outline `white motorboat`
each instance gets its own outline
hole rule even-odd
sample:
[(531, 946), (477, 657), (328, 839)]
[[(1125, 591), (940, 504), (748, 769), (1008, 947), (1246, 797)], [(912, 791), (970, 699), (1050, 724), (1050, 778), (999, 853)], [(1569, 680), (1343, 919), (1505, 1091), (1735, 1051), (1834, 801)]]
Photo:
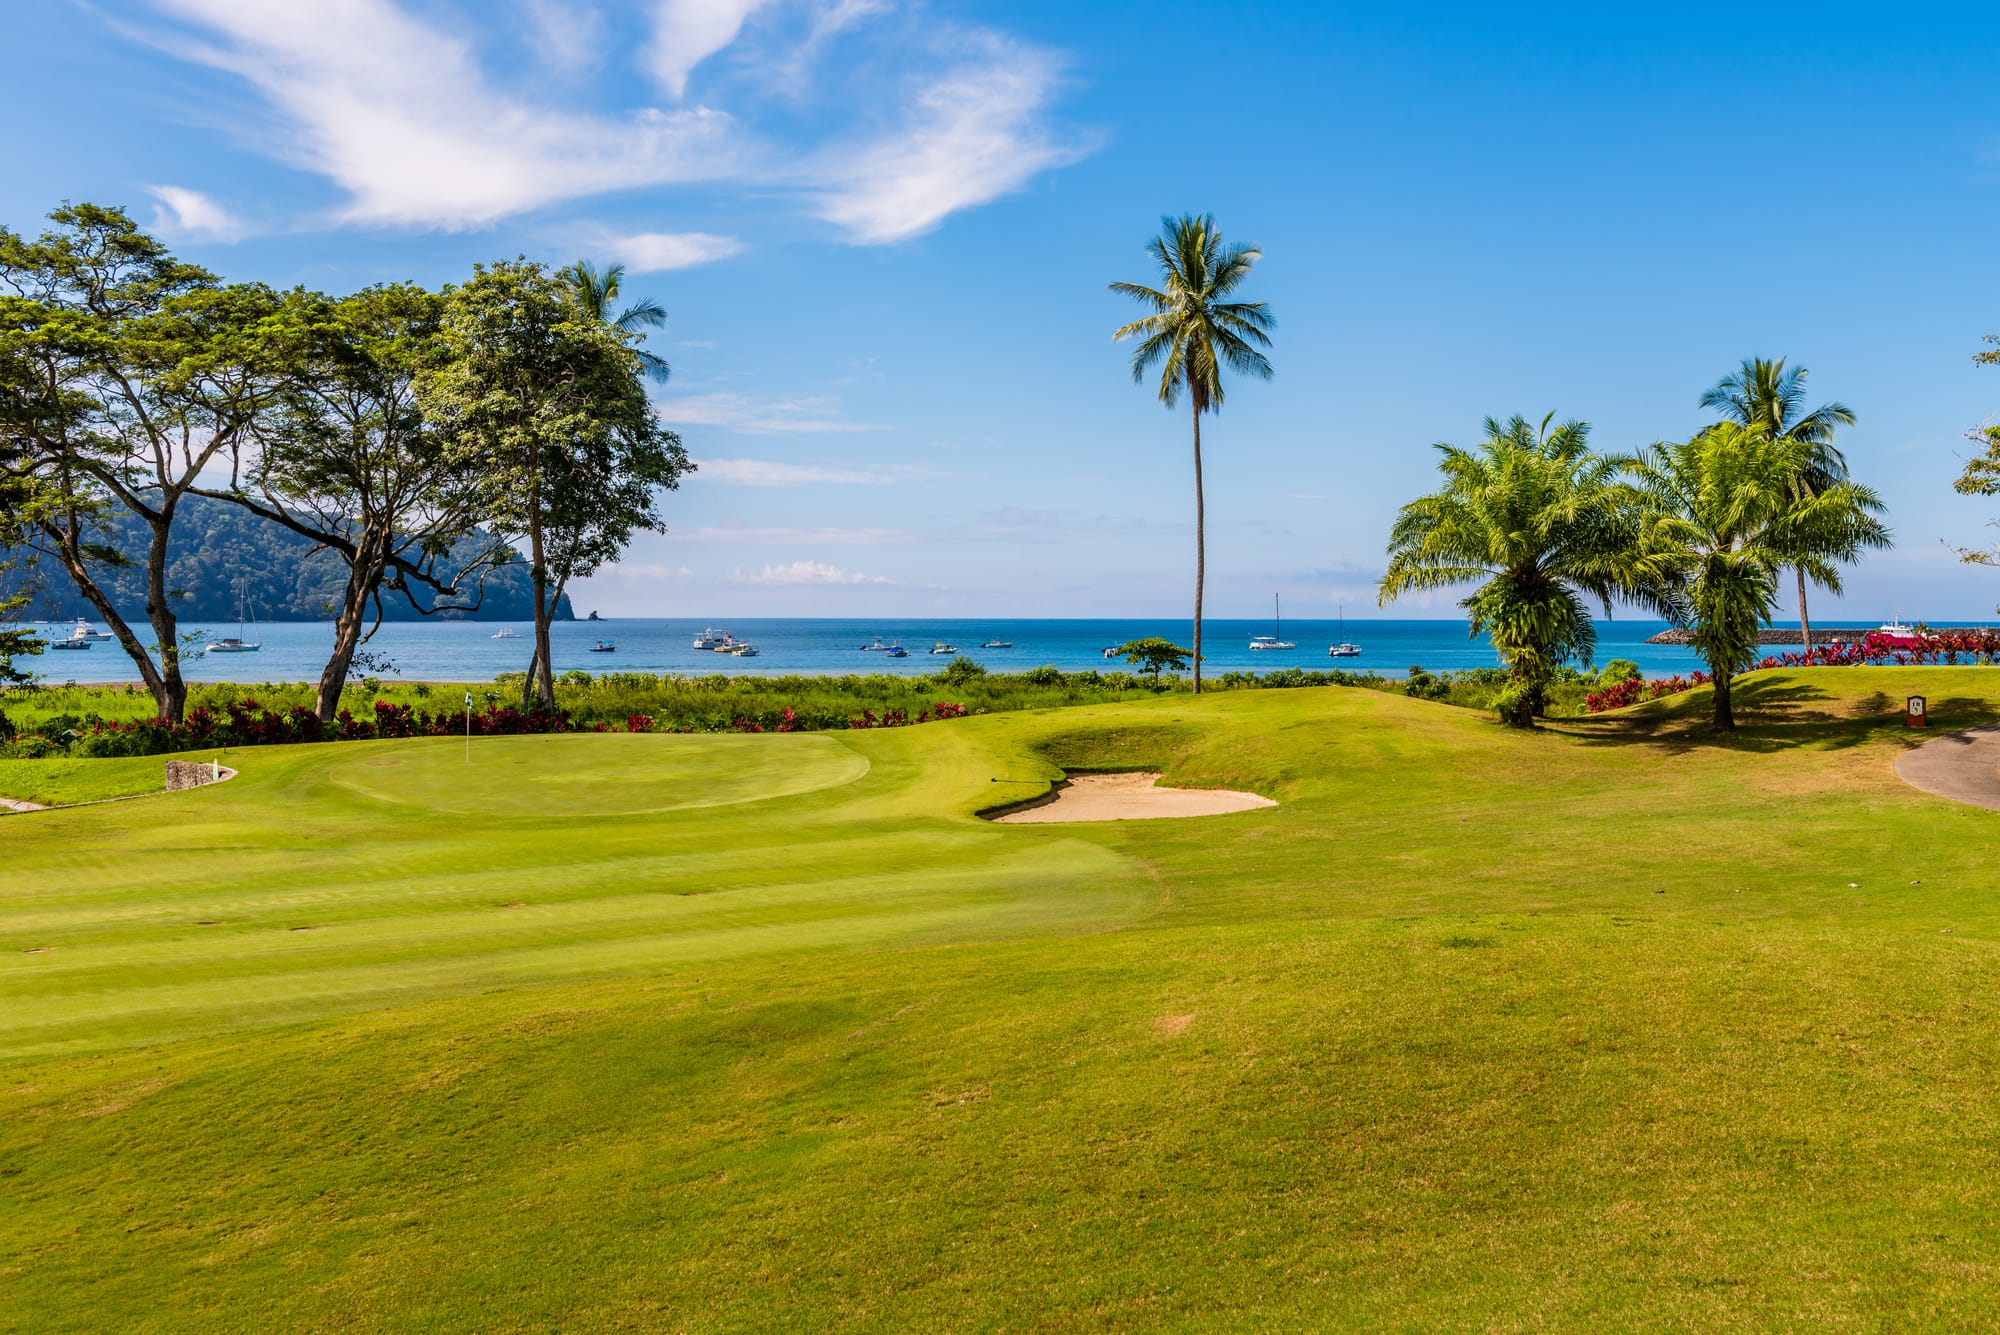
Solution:
[(93, 641), (86, 639), (78, 639), (73, 637), (68, 639), (58, 639), (48, 642), (47, 647), (52, 650), (89, 650)]
[(519, 634), (511, 629), (504, 628), (492, 634), (490, 638), (497, 640), (518, 639)]
[(957, 647), (942, 642), (937, 642), (928, 652), (933, 655), (954, 655), (958, 653)]
[(703, 629), (693, 640), (693, 647), (697, 650), (707, 650), (726, 651), (735, 641), (728, 630), (719, 631), (712, 629)]
[(993, 639), (982, 643), (979, 647), (983, 649), (1010, 649), (1015, 646), (1010, 642), (998, 639)]
[(1274, 634), (1266, 636), (1262, 635), (1252, 637), (1248, 646), (1251, 651), (1271, 651), (1296, 649), (1296, 643), (1282, 640), (1282, 623), (1278, 603), (1278, 595), (1274, 593)]
[(614, 641), (599, 640), (589, 648), (589, 652), (598, 653), (606, 653), (615, 652), (616, 648)]
[(103, 641), (111, 641), (116, 638), (112, 633), (94, 630), (85, 618), (78, 616), (68, 640), (78, 644), (85, 644)]
[(891, 646), (883, 641), (878, 634), (871, 644), (860, 646), (860, 650), (864, 652), (888, 652)]
[(743, 658), (759, 656), (760, 652), (754, 645), (745, 641), (739, 641), (732, 645), (726, 652), (735, 657)]

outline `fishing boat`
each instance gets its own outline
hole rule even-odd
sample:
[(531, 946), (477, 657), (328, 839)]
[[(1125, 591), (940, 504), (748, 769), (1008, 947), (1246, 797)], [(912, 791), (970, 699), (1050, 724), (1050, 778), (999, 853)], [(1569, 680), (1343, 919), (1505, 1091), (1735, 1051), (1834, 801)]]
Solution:
[(1344, 608), (1337, 611), (1338, 623), (1338, 630), (1342, 637), (1338, 642), (1330, 646), (1328, 652), (1330, 657), (1357, 657), (1363, 652), (1359, 646), (1344, 639)]
[(890, 646), (885, 652), (886, 657), (894, 659), (906, 658), (910, 656), (908, 651), (898, 642)]
[(85, 643), (114, 640), (116, 638), (112, 633), (94, 630), (85, 618), (77, 617), (69, 640)]
[(1274, 634), (1267, 636), (1253, 636), (1249, 643), (1249, 649), (1254, 651), (1296, 650), (1296, 643), (1282, 640), (1282, 624), (1278, 601), (1278, 595), (1274, 593)]
[(246, 608), (244, 594), (244, 581), (238, 580), (239, 598), (239, 634), (234, 637), (224, 637), (209, 643), (206, 647), (206, 651), (212, 653), (241, 653), (256, 652), (261, 649), (261, 640), (251, 641), (244, 638), (244, 625)]
[(888, 652), (891, 646), (885, 643), (878, 634), (871, 644), (860, 646), (860, 652)]
[(693, 640), (693, 647), (697, 650), (711, 650), (724, 649), (735, 641), (727, 630), (719, 631), (712, 629), (703, 629)]
[(956, 647), (943, 642), (936, 642), (928, 652), (933, 655), (956, 655), (958, 651)]
[(983, 649), (1010, 649), (1015, 646), (1010, 642), (998, 639), (993, 639), (982, 643), (979, 647)]
[(503, 628), (492, 634), (490, 638), (497, 640), (515, 639), (519, 638), (518, 633), (510, 629)]
[(56, 639), (48, 642), (47, 647), (52, 650), (87, 650), (91, 647), (92, 641), (88, 639), (79, 639), (73, 636), (66, 639)]
[(759, 656), (760, 652), (752, 643), (739, 641), (732, 646), (727, 652), (736, 657), (745, 658)]
[(595, 653), (606, 653), (615, 652), (616, 647), (614, 642), (606, 640), (599, 640), (590, 647), (589, 651)]

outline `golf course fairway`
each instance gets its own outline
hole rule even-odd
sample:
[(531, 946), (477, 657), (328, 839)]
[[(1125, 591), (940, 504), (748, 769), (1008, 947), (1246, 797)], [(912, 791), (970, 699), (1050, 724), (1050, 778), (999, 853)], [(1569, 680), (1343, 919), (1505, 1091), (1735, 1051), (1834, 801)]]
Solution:
[[(1552, 1330), (1989, 1329), (2000, 1323), (2000, 815), (1925, 795), (1896, 780), (1904, 694), (1928, 695), (1933, 733), (2000, 720), (2000, 674), (1988, 667), (1763, 672), (1738, 683), (1739, 736), (1706, 733), (1707, 692), (1517, 734), (1465, 710), (1359, 689), (1243, 691), (842, 733), (741, 736), (595, 735), (356, 743), (220, 752), (238, 778), (189, 792), (0, 817), (0, 1330)], [(1278, 806), (1196, 819), (998, 826), (977, 813), (1040, 793), (1065, 767), (1162, 771), (1165, 784), (1258, 792)], [(153, 761), (8, 762), (0, 794), (38, 801), (131, 792), (159, 774)], [(27, 764), (51, 764), (35, 793), (8, 790)]]

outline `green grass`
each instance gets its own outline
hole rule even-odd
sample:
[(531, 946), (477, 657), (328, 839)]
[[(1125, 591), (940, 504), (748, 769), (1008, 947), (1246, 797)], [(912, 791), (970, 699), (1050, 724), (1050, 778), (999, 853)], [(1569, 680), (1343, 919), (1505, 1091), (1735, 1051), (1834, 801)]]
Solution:
[[(0, 759), (0, 796), (47, 806), (78, 803), (163, 791), (165, 757), (156, 757), (92, 760), (53, 758), (37, 760)], [(211, 749), (191, 758), (206, 760), (227, 754)], [(8, 827), (11, 832), (23, 829), (19, 825)]]
[[(1903, 693), (1928, 694), (1936, 730), (2000, 718), (2000, 673), (1938, 667), (1761, 674), (1738, 689), (1751, 726), (1729, 743), (1702, 734), (1705, 692), (1520, 736), (1465, 711), (1357, 689), (1246, 692), (974, 719), (891, 732), (751, 737), (573, 736), (439, 741), (258, 749), (232, 784), (147, 800), (0, 820), (0, 1326), (37, 1330), (374, 1329), (1988, 1329), (2000, 1315), (2000, 1145), (1991, 1090), (2000, 1082), (2000, 815), (1927, 798), (1893, 779)], [(972, 811), (1033, 793), (1055, 765), (1165, 767), (1170, 782), (1256, 789), (1282, 805), (1223, 818), (1088, 826), (987, 826)]]

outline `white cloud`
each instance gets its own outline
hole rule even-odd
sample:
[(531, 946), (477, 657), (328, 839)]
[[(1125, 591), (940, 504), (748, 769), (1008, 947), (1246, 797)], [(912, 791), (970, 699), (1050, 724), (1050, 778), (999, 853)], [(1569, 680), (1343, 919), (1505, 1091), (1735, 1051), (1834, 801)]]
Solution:
[(731, 257), (743, 251), (743, 244), (735, 238), (704, 232), (649, 232), (621, 233), (600, 225), (567, 229), (567, 235), (577, 248), (595, 252), (623, 264), (629, 274), (661, 272), (682, 269)]
[(813, 434), (862, 432), (880, 429), (873, 424), (846, 421), (838, 417), (838, 400), (827, 397), (801, 397), (785, 399), (763, 400), (726, 392), (663, 397), (656, 404), (661, 420), (675, 426), (693, 425), (722, 427), (746, 434)]
[(784, 486), (814, 484), (844, 484), (887, 485), (897, 480), (895, 475), (887, 471), (836, 468), (744, 459), (706, 459), (696, 461), (696, 477), (703, 481), (752, 486)]
[(732, 579), (744, 583), (781, 585), (832, 585), (887, 584), (894, 582), (885, 577), (870, 575), (811, 560), (802, 560), (782, 565), (766, 565), (755, 575), (736, 574)]
[[(575, 86), (582, 71), (610, 71), (606, 54), (618, 52), (600, 6), (584, 0), (516, 0), (500, 8), (459, 0), (144, 0), (182, 26), (135, 34), (183, 59), (228, 72), (250, 85), (274, 114), (236, 118), (236, 131), (270, 154), (325, 177), (346, 193), (340, 222), (458, 229), (484, 226), (518, 213), (611, 193), (726, 184), (761, 193), (792, 192), (857, 243), (891, 242), (925, 232), (953, 213), (1019, 189), (1037, 173), (1082, 157), (1089, 146), (1050, 127), (1049, 113), (1063, 81), (1056, 55), (984, 30), (967, 32), (915, 9), (908, 22), (870, 37), (863, 20), (888, 8), (884, 0), (640, 0), (653, 22), (645, 50), (625, 53), (679, 100), (695, 67), (742, 42), (742, 56), (715, 88), (719, 103), (602, 111)], [(811, 140), (781, 142), (740, 122), (719, 105), (734, 96), (752, 117), (769, 116), (771, 78), (802, 101), (817, 93), (806, 68), (831, 41), (892, 58), (908, 78), (874, 76), (841, 85), (841, 101), (827, 117), (783, 116), (786, 127), (814, 124)], [(709, 233), (636, 232), (625, 237), (634, 270), (684, 267), (735, 253), (741, 243)], [(780, 6), (803, 17), (803, 26), (746, 35), (746, 22)], [(496, 36), (530, 52), (527, 69), (481, 62)], [(886, 122), (901, 129), (836, 150), (845, 127)], [(591, 91), (619, 84), (598, 78)]]
[(1085, 145), (1058, 141), (1043, 122), (1043, 115), (1058, 89), (1060, 70), (1050, 54), (986, 34), (981, 57), (920, 88), (903, 131), (830, 164), (835, 186), (821, 196), (820, 213), (862, 244), (897, 241), (928, 231), (954, 212), (1018, 190), (1039, 171), (1073, 162), (1089, 150)]
[(911, 534), (891, 529), (809, 529), (785, 527), (706, 527), (696, 529), (671, 532), (667, 536), (683, 541), (706, 543), (757, 543), (804, 542), (819, 545), (870, 545), (908, 541)]
[(770, 0), (657, 0), (652, 43), (649, 52), (652, 73), (661, 86), (675, 98), (684, 97), (689, 75), (700, 63), (734, 43), (749, 15), (768, 4)]
[(195, 190), (169, 185), (155, 185), (144, 187), (160, 202), (154, 211), (154, 230), (180, 237), (224, 241), (236, 240), (243, 235), (244, 227), (222, 205), (211, 197)]
[(406, 13), (390, 0), (296, 0), (280, 6), (261, 0), (156, 0), (161, 6), (214, 32), (218, 42), (176, 45), (181, 54), (238, 75), (256, 87), (290, 123), (287, 154), (339, 184), (352, 196), (342, 215), (350, 221), (465, 227), (556, 201), (638, 186), (716, 179), (739, 166), (738, 137), (729, 116), (704, 108), (672, 113), (646, 108), (621, 118), (543, 109), (490, 86), (468, 43)]

